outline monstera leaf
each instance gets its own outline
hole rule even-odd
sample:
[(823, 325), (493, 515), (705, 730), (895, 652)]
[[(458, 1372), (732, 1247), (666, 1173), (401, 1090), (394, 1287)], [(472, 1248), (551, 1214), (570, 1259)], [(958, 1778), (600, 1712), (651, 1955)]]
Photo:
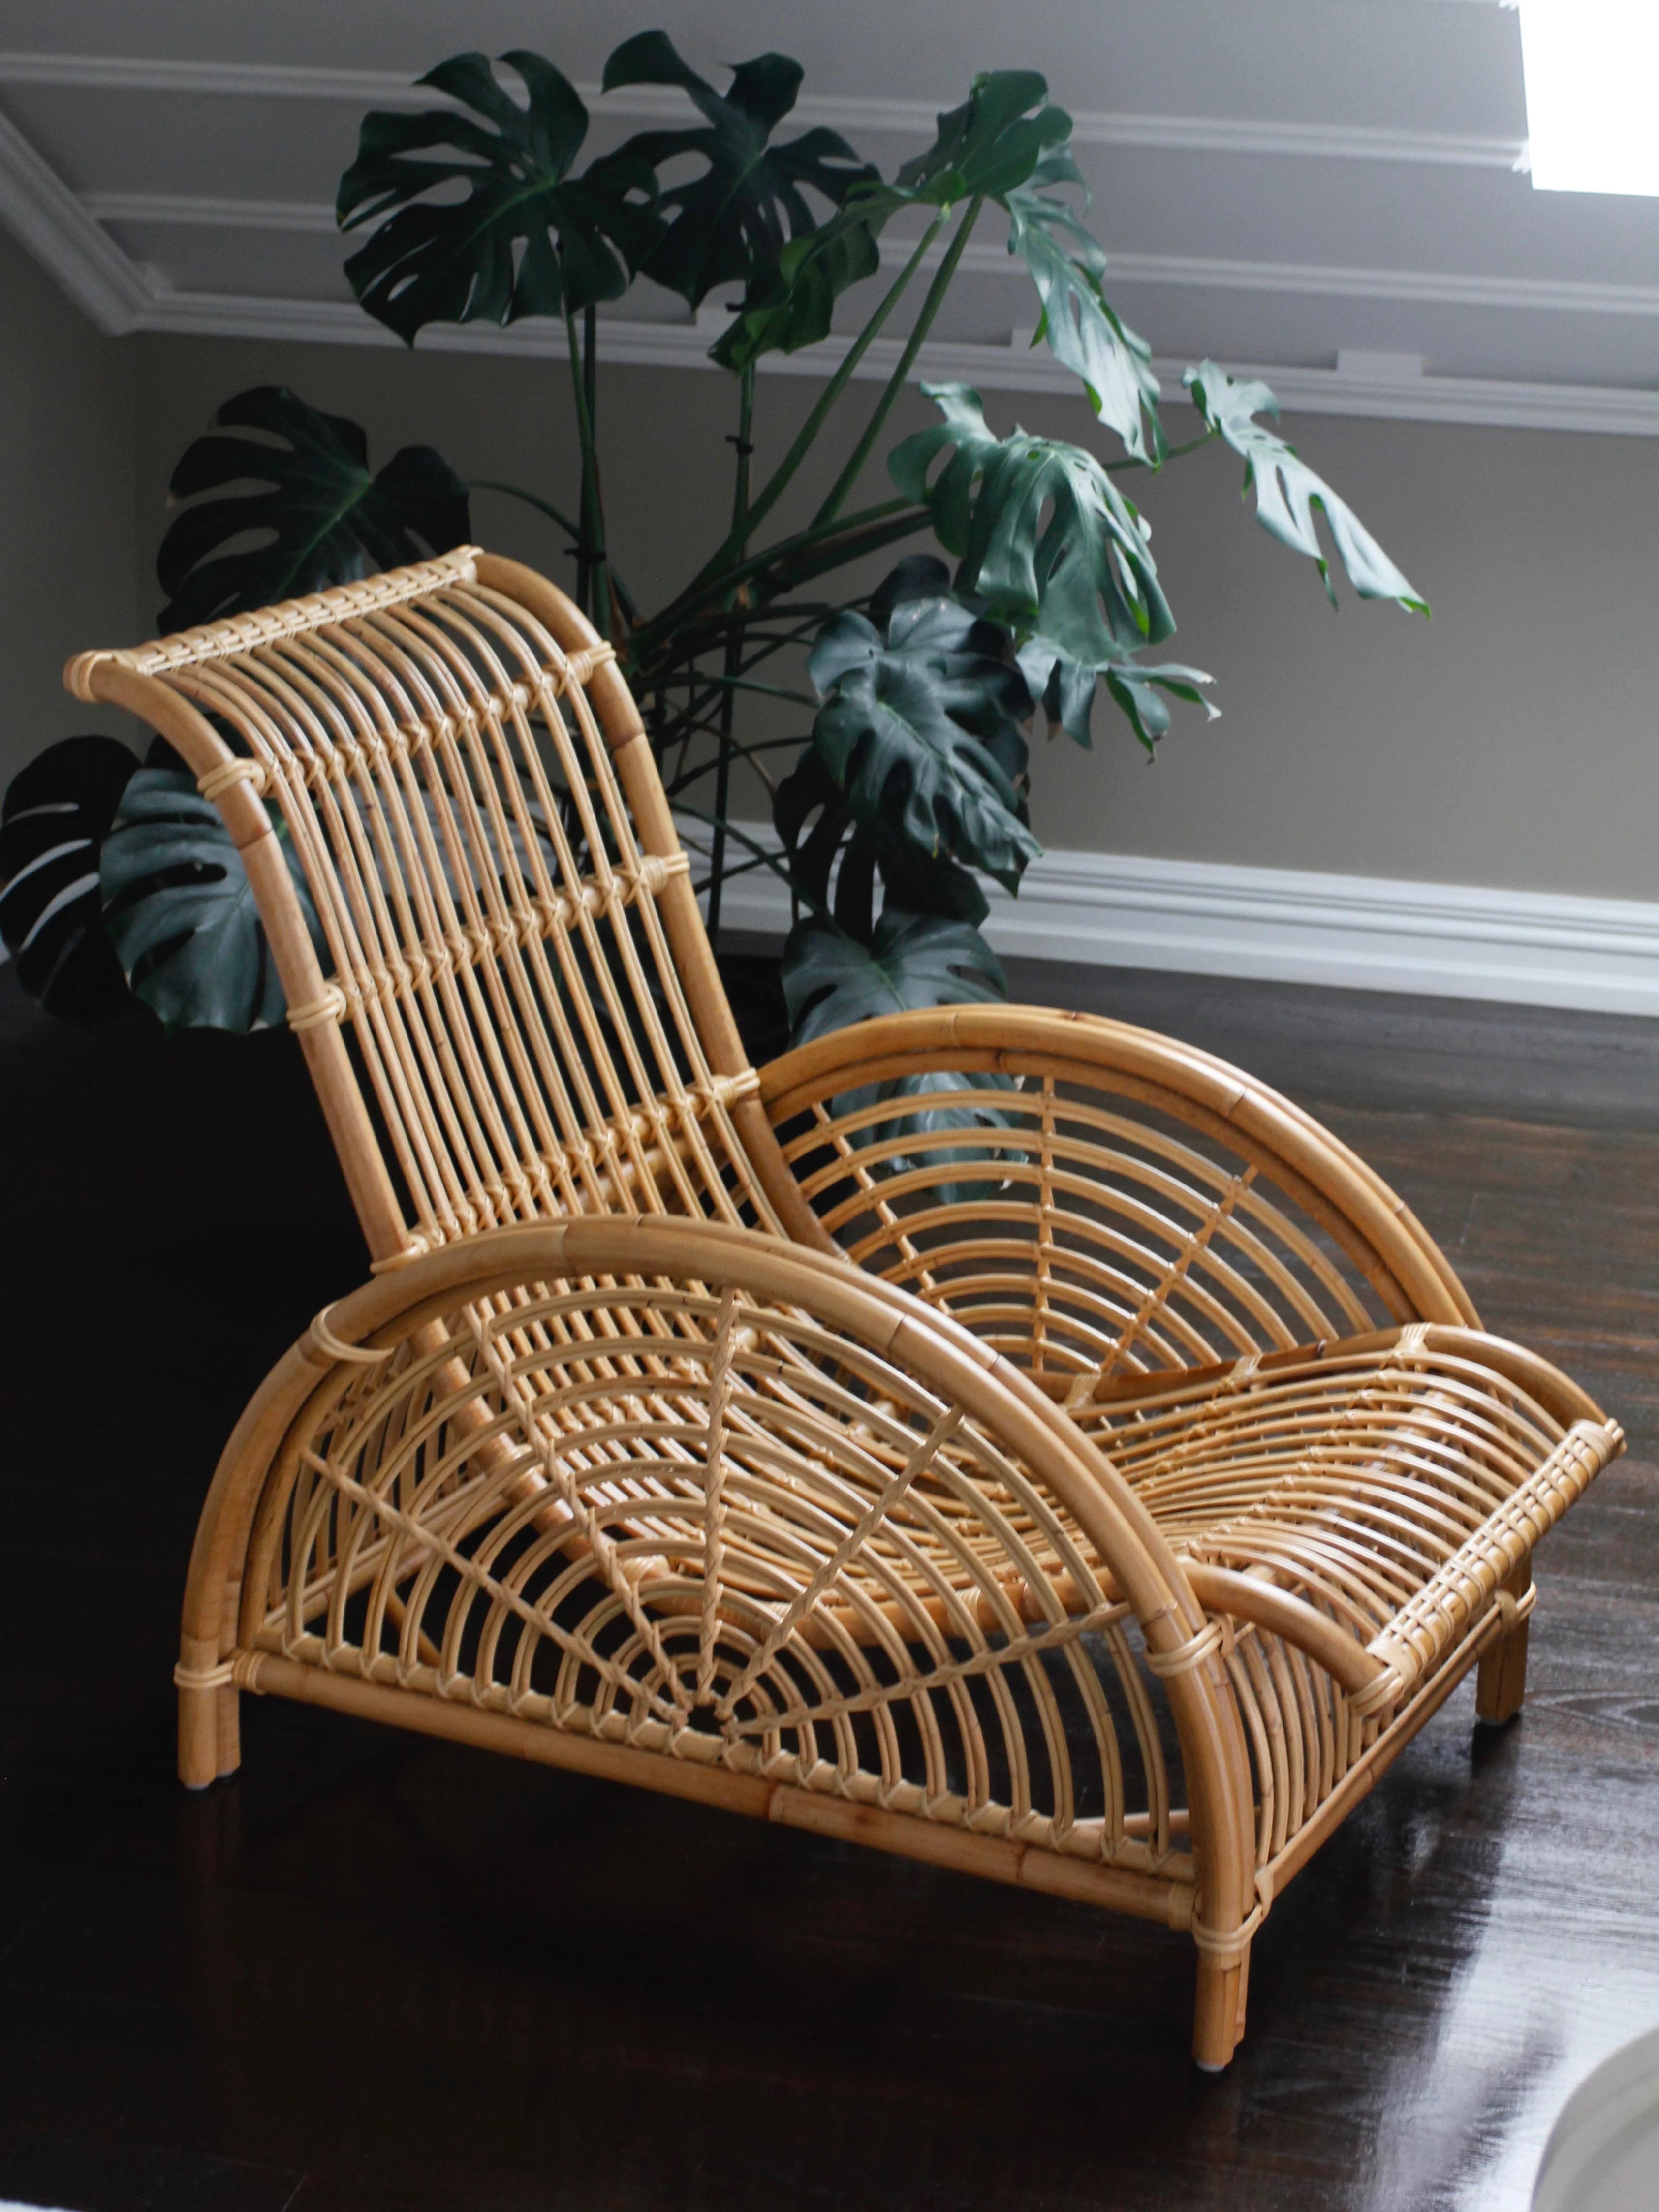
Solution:
[[(1022, 641), (1039, 633), (1071, 660), (1095, 669), (1117, 664), (1131, 651), (1169, 636), (1175, 628), (1139, 514), (1093, 456), (1077, 447), (1018, 431), (999, 441), (986, 424), (980, 395), (967, 386), (923, 386), (945, 421), (905, 441), (890, 455), (889, 471), (901, 492), (929, 507), (939, 542), (961, 559), (955, 583), (960, 595), (975, 595), (993, 619), (1006, 625)], [(929, 480), (933, 462), (948, 452), (945, 465)]]
[(878, 239), (884, 222), (877, 212), (846, 210), (830, 224), (792, 240), (784, 247), (775, 268), (750, 285), (742, 310), (709, 351), (718, 365), (739, 373), (770, 352), (791, 353), (829, 336), (836, 301), (853, 285), (878, 272), (880, 263)]
[(1047, 81), (1033, 71), (999, 71), (982, 74), (974, 80), (968, 100), (957, 108), (939, 115), (934, 144), (901, 167), (894, 187), (909, 201), (946, 206), (973, 197), (1000, 198), (1030, 179), (1051, 149), (1069, 138), (1073, 123), (1068, 114), (1048, 102)]
[(684, 61), (665, 33), (652, 30), (629, 40), (613, 52), (604, 70), (604, 89), (647, 82), (682, 88), (705, 119), (702, 126), (641, 133), (628, 142), (617, 158), (654, 173), (689, 155), (704, 164), (700, 175), (662, 188), (660, 203), (667, 227), (641, 264), (646, 273), (696, 307), (715, 286), (768, 277), (777, 269), (787, 238), (801, 238), (818, 227), (807, 191), (838, 208), (854, 187), (875, 180), (878, 175), (837, 133), (820, 127), (781, 144), (772, 143), (772, 133), (794, 105), (804, 71), (797, 62), (769, 52), (736, 66), (724, 96)]
[(1097, 685), (1103, 678), (1109, 697), (1124, 714), (1149, 756), (1170, 724), (1170, 709), (1160, 692), (1202, 707), (1208, 720), (1217, 719), (1219, 712), (1202, 696), (1200, 689), (1214, 680), (1206, 672), (1181, 664), (1141, 664), (1127, 655), (1098, 667), (1079, 665), (1058, 650), (1049, 639), (1039, 635), (1019, 647), (1017, 659), (1034, 697), (1041, 702), (1050, 728), (1061, 727), (1085, 748), (1091, 747), (1091, 708)]
[[(797, 924), (785, 947), (782, 977), (794, 1045), (877, 1015), (952, 1004), (994, 1002), (1007, 997), (1000, 964), (976, 928), (964, 923), (888, 907), (866, 946), (829, 922), (815, 918)], [(995, 1107), (960, 1103), (961, 1092), (1017, 1088), (1014, 1078), (997, 1075), (968, 1076), (945, 1070), (860, 1087), (835, 1099), (836, 1113), (857, 1113), (868, 1105), (891, 1103), (898, 1109), (892, 1119), (868, 1123), (854, 1140), (865, 1146), (890, 1139), (1007, 1126), (1009, 1117)], [(921, 1157), (933, 1169), (994, 1157), (983, 1146), (929, 1147)], [(902, 1173), (912, 1161), (902, 1154), (887, 1158), (883, 1172)], [(946, 1204), (967, 1194), (953, 1183), (938, 1193)]]
[(52, 1014), (88, 1029), (133, 1009), (131, 996), (104, 928), (99, 880), (100, 850), (138, 762), (127, 747), (106, 736), (85, 734), (56, 742), (19, 773), (7, 790), (0, 827), (0, 925), (22, 989)]
[[(145, 768), (131, 777), (102, 847), (100, 870), (106, 928), (132, 989), (170, 1028), (209, 1027), (245, 1032), (281, 1020), (286, 1004), (243, 864), (215, 805), (198, 793), (193, 777), (179, 770)], [(276, 830), (314, 942), (322, 935), (304, 877), (284, 827)]]
[(1007, 641), (1001, 632), (944, 593), (904, 599), (891, 607), (884, 632), (855, 611), (842, 612), (823, 629), (808, 660), (808, 672), (823, 702), (813, 725), (812, 750), (862, 821), (898, 830), (925, 855), (947, 854), (984, 869), (1012, 889), (1040, 847), (1027, 825), (1018, 781), (1024, 773), (1027, 748), (1020, 724), (1032, 706), (1024, 678), (1001, 655)]
[(835, 300), (853, 283), (877, 271), (878, 237), (891, 217), (904, 208), (944, 209), (977, 196), (1003, 198), (1036, 173), (1048, 150), (1070, 136), (1071, 118), (1048, 102), (1046, 82), (1032, 72), (1004, 71), (978, 76), (963, 106), (939, 117), (934, 144), (902, 167), (892, 184), (884, 183), (871, 170), (848, 192), (840, 214), (810, 237), (801, 237), (755, 274), (740, 314), (712, 350), (714, 359), (729, 368), (741, 369), (769, 351), (793, 351), (828, 336)]
[[(428, 556), (466, 542), (471, 534), (466, 488), (439, 453), (426, 447), (403, 447), (377, 476), (370, 473), (364, 430), (346, 418), (323, 415), (283, 387), (263, 386), (241, 392), (218, 409), (207, 434), (188, 447), (171, 478), (173, 501), (188, 502), (168, 527), (157, 556), (157, 577), (170, 599), (158, 619), (163, 630), (184, 629)], [(264, 540), (249, 548), (240, 542), (256, 532)]]
[(1258, 520), (1280, 542), (1315, 560), (1334, 606), (1336, 597), (1314, 520), (1314, 508), (1322, 509), (1350, 580), (1362, 598), (1395, 599), (1403, 607), (1429, 614), (1429, 607), (1349, 507), (1276, 432), (1252, 419), (1258, 413), (1278, 414), (1278, 402), (1267, 385), (1256, 380), (1235, 380), (1211, 361), (1187, 371), (1184, 380), (1205, 422), (1246, 460), (1245, 491), (1255, 488)]
[(978, 925), (989, 910), (976, 877), (951, 857), (926, 854), (884, 822), (862, 822), (849, 799), (810, 747), (776, 788), (772, 817), (788, 860), (790, 879), (800, 896), (818, 910), (830, 910), (842, 928), (867, 945), (874, 935), (875, 882), (878, 873), (888, 902), (911, 913), (930, 915)]
[(1161, 387), (1151, 368), (1151, 346), (1121, 323), (1104, 296), (1102, 282), (1106, 265), (1105, 252), (1074, 212), (1047, 187), (1083, 185), (1069, 148), (1049, 152), (1034, 172), (1030, 185), (1010, 191), (1003, 200), (1010, 218), (1009, 253), (1025, 262), (1043, 307), (1036, 338), (1044, 339), (1056, 359), (1081, 380), (1096, 413), (1120, 437), (1130, 454), (1156, 467), (1167, 450), (1156, 410)]
[(977, 929), (969, 925), (890, 908), (878, 922), (871, 945), (862, 945), (833, 923), (816, 916), (805, 919), (791, 931), (783, 956), (783, 983), (795, 1044), (879, 1014), (947, 1005), (1006, 1000), (1006, 985), (999, 961)]
[(424, 325), (483, 320), (504, 325), (531, 315), (556, 316), (621, 295), (663, 234), (651, 168), (626, 153), (600, 160), (576, 179), (568, 172), (586, 134), (588, 112), (572, 85), (552, 64), (530, 52), (513, 51), (501, 58), (520, 75), (529, 99), (524, 106), (510, 96), (481, 52), (455, 56), (417, 81), (450, 96), (471, 114), (444, 109), (414, 115), (374, 112), (362, 120), (357, 159), (340, 179), (336, 218), (345, 231), (378, 222), (374, 234), (344, 266), (362, 307), (411, 344)]

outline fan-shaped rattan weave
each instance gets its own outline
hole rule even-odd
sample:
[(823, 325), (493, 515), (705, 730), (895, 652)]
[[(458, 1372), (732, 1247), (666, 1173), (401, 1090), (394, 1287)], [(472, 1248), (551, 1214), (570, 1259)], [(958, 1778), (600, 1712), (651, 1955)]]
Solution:
[[(1534, 1547), (1621, 1445), (1620, 1431), (1547, 1363), (1487, 1336), (1446, 1260), (1382, 1181), (1297, 1107), (1206, 1054), (1121, 1025), (1032, 1008), (957, 1008), (864, 1024), (751, 1070), (726, 1003), (647, 737), (608, 647), (544, 579), (469, 548), (416, 568), (70, 668), (72, 689), (131, 708), (170, 738), (240, 846), (370, 1249), (372, 1280), (314, 1320), (247, 1408), (209, 1492), (191, 1568), (179, 1675), (181, 1774), (199, 1787), (240, 1763), (239, 1692), (275, 1692), (659, 1789), (1165, 1921), (1197, 1944), (1199, 2063), (1224, 2065), (1243, 2031), (1250, 1937), (1285, 1883), (1473, 1666), (1486, 1719), (1521, 1703)], [(299, 857), (318, 921), (313, 935), (283, 843)]]

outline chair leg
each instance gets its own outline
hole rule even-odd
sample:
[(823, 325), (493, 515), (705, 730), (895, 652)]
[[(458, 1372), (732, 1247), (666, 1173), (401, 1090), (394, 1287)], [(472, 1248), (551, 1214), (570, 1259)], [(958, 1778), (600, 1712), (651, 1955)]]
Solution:
[[(1524, 1618), (1486, 1650), (1479, 1662), (1476, 1698), (1477, 1720), (1484, 1723), (1498, 1726), (1510, 1721), (1520, 1711), (1525, 1693), (1529, 1621)], [(1522, 1561), (1504, 1587), (1517, 1601), (1524, 1597), (1532, 1583), (1530, 1556)]]
[(178, 1770), (180, 1781), (187, 1790), (200, 1790), (210, 1787), (217, 1777), (218, 1730), (216, 1689), (182, 1686), (179, 1689)]
[(1204, 1949), (1199, 1951), (1193, 2053), (1195, 2065), (1204, 2073), (1218, 2074), (1228, 2067), (1244, 2033), (1250, 1945), (1247, 1941), (1232, 1956)]
[(180, 1780), (188, 1790), (201, 1790), (235, 1772), (240, 1765), (240, 1692), (233, 1686), (223, 1683), (209, 1686), (180, 1684), (179, 1687), (178, 1770)]

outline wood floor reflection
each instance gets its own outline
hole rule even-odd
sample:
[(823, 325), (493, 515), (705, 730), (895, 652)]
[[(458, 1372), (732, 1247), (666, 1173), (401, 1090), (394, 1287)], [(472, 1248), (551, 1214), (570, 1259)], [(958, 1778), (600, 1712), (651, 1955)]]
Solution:
[(1553, 2113), (1594, 2063), (1659, 2014), (1659, 1026), (1611, 1018), (1015, 963), (1016, 994), (1143, 1020), (1237, 1059), (1319, 1112), (1389, 1176), (1452, 1254), (1491, 1327), (1536, 1345), (1580, 1377), (1629, 1431), (1632, 1448), (1544, 1550), (1527, 1711), (1509, 1730), (1476, 1733), (1467, 1686), (1279, 1903), (1255, 1947), (1249, 2041), (1228, 2076), (1207, 2083), (1188, 2063), (1191, 1949), (1160, 1930), (655, 1798), (250, 1698), (240, 1781), (195, 1801), (172, 1783), (170, 1671), (184, 1567), (201, 1491), (244, 1396), (313, 1311), (361, 1277), (362, 1255), (289, 1041), (173, 1040), (138, 1028), (89, 1042), (42, 1022), (0, 974), (0, 1093), (9, 1259), (0, 1684), (0, 2196), (96, 2212), (514, 2212), (832, 2207), (1039, 2212), (1522, 2207)]

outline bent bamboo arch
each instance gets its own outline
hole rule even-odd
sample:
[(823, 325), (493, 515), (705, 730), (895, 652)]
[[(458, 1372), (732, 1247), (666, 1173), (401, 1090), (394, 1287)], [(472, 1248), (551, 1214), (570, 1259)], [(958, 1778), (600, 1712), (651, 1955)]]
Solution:
[[(1391, 1321), (1480, 1326), (1469, 1296), (1419, 1222), (1373, 1170), (1292, 1102), (1208, 1054), (1116, 1021), (1031, 1007), (970, 1006), (889, 1016), (833, 1032), (767, 1065), (759, 1096), (802, 1189), (839, 1245), (861, 1264), (972, 1324), (1074, 1404), (1117, 1375), (1342, 1338)], [(945, 1075), (959, 1088), (928, 1088)]]
[[(1041, 1391), (969, 1333), (872, 1279), (779, 1241), (714, 1224), (612, 1219), (497, 1231), (416, 1261), (329, 1309), (271, 1374), (228, 1446), (201, 1522), (185, 1601), (185, 1764), (203, 1781), (234, 1759), (234, 1691), (274, 1689), (427, 1727), (1129, 1910), (1197, 1930), (1230, 2051), (1247, 1923), (1256, 1905), (1251, 1774), (1217, 1632), (1144, 1505)], [(1162, 1690), (1179, 1739), (1174, 1781), (1152, 1701)]]

